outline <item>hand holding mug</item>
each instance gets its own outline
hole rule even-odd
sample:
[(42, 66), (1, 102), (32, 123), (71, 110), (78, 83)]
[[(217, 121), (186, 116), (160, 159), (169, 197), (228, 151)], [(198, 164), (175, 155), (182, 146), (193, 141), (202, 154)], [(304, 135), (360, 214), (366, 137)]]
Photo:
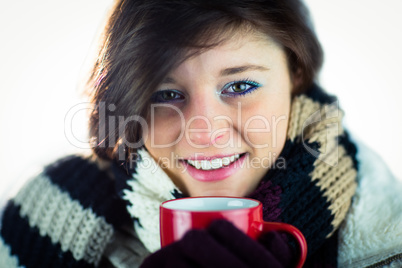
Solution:
[[(272, 231), (286, 232), (295, 238), (299, 247), (299, 255), (297, 267), (302, 267), (307, 255), (307, 246), (303, 235), (293, 226), (282, 223), (270, 223), (262, 221), (262, 206), (260, 202), (255, 200), (244, 198), (218, 197), (199, 197), (173, 200), (165, 202), (161, 205), (161, 238), (162, 250), (154, 254), (153, 260), (163, 260), (163, 264), (169, 259), (174, 262), (179, 260), (185, 262), (190, 260), (198, 263), (202, 267), (228, 265), (231, 261), (233, 265), (246, 263), (245, 267), (257, 267), (257, 264), (269, 264), (280, 268), (278, 259), (269, 252), (255, 240), (262, 234)], [(232, 223), (224, 223), (224, 221), (216, 222), (217, 219), (223, 219)], [(152, 260), (147, 262), (152, 263)]]

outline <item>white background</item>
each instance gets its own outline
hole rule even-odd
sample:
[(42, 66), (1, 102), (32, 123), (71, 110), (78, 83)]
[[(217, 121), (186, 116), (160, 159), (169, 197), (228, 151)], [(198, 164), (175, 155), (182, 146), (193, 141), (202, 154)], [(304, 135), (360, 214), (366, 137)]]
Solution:
[[(89, 152), (89, 150), (79, 150), (68, 142), (65, 136), (64, 125), (65, 116), (72, 107), (86, 100), (80, 93), (82, 83), (96, 47), (96, 37), (100, 30), (100, 25), (113, 1), (109, 0), (71, 0), (67, 1), (53, 0), (28, 0), (10, 1), (0, 0), (0, 163), (1, 167), (0, 188), (0, 201), (16, 189), (23, 180), (38, 167), (59, 157), (76, 151)], [(312, 14), (318, 35), (325, 51), (325, 63), (321, 75), (320, 82), (329, 91), (339, 96), (341, 106), (346, 112), (346, 124), (354, 134), (380, 154), (397, 177), (402, 179), (401, 151), (402, 147), (402, 82), (402, 36), (402, 0), (305, 0)], [(86, 138), (85, 112), (79, 112), (75, 118), (73, 127), (75, 136), (83, 142)]]

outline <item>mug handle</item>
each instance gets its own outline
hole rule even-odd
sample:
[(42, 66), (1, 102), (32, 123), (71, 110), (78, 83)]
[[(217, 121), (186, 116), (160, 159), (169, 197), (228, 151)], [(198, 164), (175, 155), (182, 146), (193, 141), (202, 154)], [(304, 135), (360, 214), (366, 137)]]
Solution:
[(259, 232), (260, 233), (265, 233), (273, 231), (276, 231), (285, 232), (289, 234), (294, 237), (297, 241), (299, 245), (300, 256), (296, 268), (302, 268), (307, 256), (307, 243), (305, 238), (301, 231), (292, 225), (284, 223), (276, 222), (254, 222), (256, 228)]

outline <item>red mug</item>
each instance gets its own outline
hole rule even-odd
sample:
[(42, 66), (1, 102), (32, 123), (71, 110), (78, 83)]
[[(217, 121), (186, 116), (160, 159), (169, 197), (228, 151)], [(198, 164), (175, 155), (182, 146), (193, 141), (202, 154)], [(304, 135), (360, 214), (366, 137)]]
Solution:
[(285, 232), (294, 237), (299, 246), (300, 257), (296, 267), (301, 268), (306, 260), (307, 252), (307, 243), (302, 233), (295, 227), (289, 224), (274, 222), (264, 222), (262, 218), (262, 203), (256, 200), (247, 198), (229, 197), (192, 197), (188, 198), (175, 199), (163, 202), (160, 207), (160, 224), (161, 246), (163, 247), (173, 242), (181, 239), (188, 230), (193, 229), (205, 229), (213, 220), (220, 219), (224, 219), (231, 222), (250, 237), (256, 239), (262, 234), (271, 231), (276, 231)]

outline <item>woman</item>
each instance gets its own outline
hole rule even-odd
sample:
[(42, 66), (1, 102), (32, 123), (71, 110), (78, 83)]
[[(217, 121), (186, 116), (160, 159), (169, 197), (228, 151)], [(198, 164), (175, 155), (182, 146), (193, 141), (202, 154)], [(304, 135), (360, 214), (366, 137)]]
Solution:
[[(299, 228), (307, 239), (309, 251), (306, 267), (354, 267), (401, 265), (402, 253), (401, 243), (392, 238), (402, 234), (398, 210), (401, 204), (397, 186), (390, 190), (377, 180), (390, 177), (375, 160), (368, 164), (364, 160), (371, 153), (357, 154), (356, 146), (341, 126), (342, 114), (334, 97), (328, 95), (313, 82), (322, 63), (322, 50), (310, 26), (305, 7), (297, 0), (277, 1), (117, 1), (107, 25), (102, 46), (90, 80), (94, 109), (89, 121), (94, 155), (90, 158), (71, 156), (46, 167), (43, 172), (29, 182), (8, 204), (3, 216), (1, 231), (0, 254), (4, 267), (93, 267), (292, 267), (296, 258), (291, 241), (275, 233), (270, 233), (257, 241), (251, 240), (226, 221), (215, 222), (206, 230), (191, 231), (181, 240), (163, 249), (159, 246), (158, 208), (161, 201), (188, 196), (249, 196), (264, 204), (264, 220), (287, 222)], [(367, 172), (367, 167), (377, 167), (374, 171)]]

